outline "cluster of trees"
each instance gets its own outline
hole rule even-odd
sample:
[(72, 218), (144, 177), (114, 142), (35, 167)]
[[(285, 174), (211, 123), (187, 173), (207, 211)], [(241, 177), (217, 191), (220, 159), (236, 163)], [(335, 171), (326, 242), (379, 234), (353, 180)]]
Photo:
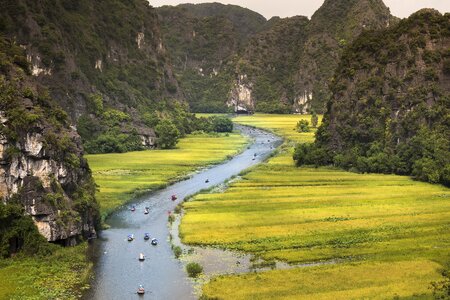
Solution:
[[(233, 125), (232, 121), (228, 117), (218, 116), (214, 116), (206, 118), (203, 117), (199, 118), (193, 118), (192, 131), (213, 132), (224, 133), (233, 131)], [(163, 120), (156, 126), (155, 131), (158, 138), (157, 143), (158, 147), (164, 149), (168, 149), (175, 148), (179, 138), (182, 136), (177, 128), (171, 121), (166, 119), (167, 120)]]

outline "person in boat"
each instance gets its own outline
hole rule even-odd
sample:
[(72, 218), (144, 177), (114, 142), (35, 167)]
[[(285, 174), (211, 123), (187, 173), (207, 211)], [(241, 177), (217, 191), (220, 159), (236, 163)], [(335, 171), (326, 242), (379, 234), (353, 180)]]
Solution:
[(146, 208), (145, 207), (144, 214), (149, 214), (149, 210)]
[(130, 210), (133, 211), (137, 210), (136, 209), (134, 205), (133, 205)]
[(142, 253), (140, 253), (139, 256), (139, 261), (144, 261), (145, 259), (145, 255)]
[(133, 241), (134, 239), (134, 235), (133, 234), (129, 234), (128, 237), (128, 241)]
[(155, 238), (154, 237), (151, 241), (152, 246), (153, 245), (157, 245), (158, 243), (157, 239)]
[(140, 284), (137, 292), (139, 294), (144, 294), (145, 292), (145, 290), (143, 286), (141, 285)]
[(209, 179), (207, 179), (206, 178), (205, 183), (209, 183)]
[(150, 238), (150, 237), (149, 233), (145, 233), (144, 236), (144, 240), (149, 240)]
[(177, 200), (177, 196), (176, 195), (172, 195), (171, 198), (172, 202), (173, 201)]

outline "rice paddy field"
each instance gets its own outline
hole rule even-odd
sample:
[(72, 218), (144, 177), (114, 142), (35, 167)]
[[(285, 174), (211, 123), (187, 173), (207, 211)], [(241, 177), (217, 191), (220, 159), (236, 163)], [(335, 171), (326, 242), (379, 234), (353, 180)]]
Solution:
[(248, 142), (246, 138), (237, 133), (229, 134), (200, 134), (190, 135), (180, 140), (176, 149), (168, 150), (153, 150), (122, 153), (87, 155), (86, 157), (92, 170), (95, 181), (99, 188), (96, 195), (101, 207), (102, 215), (105, 216), (121, 205), (131, 200), (140, 194), (158, 189), (178, 180), (194, 170), (207, 165), (218, 163), (242, 150)]
[[(292, 147), (285, 144), (281, 151), (273, 158), (243, 175), (241, 180), (233, 182), (225, 192), (200, 194), (184, 205), (186, 213), (182, 220), (180, 230), (184, 243), (211, 246), (248, 252), (267, 261), (282, 261), (290, 263), (293, 268), (238, 275), (229, 275), (216, 277), (203, 287), (203, 297), (217, 299), (354, 299), (433, 298), (431, 283), (442, 280), (441, 271), (450, 261), (450, 190), (442, 186), (413, 181), (408, 177), (392, 175), (368, 174), (358, 174), (327, 168), (295, 168), (292, 158)], [(291, 128), (296, 124), (298, 116), (256, 115), (235, 118), (236, 122), (271, 129), (292, 141), (307, 142), (312, 140), (313, 132), (299, 137)]]
[[(289, 141), (300, 143), (314, 142), (314, 135), (315, 129), (310, 127), (311, 131), (306, 133), (300, 133), (296, 131), (296, 125), (300, 120), (304, 120), (308, 121), (311, 126), (311, 115), (289, 115), (267, 114), (258, 114), (249, 116), (241, 115), (233, 119), (234, 122), (239, 124), (266, 129), (286, 138), (288, 142)], [(321, 115), (318, 115), (320, 124), (322, 117)]]

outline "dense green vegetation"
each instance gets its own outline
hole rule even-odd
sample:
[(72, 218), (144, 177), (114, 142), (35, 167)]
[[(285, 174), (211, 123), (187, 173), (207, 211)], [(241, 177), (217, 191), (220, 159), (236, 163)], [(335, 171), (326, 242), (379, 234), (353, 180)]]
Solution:
[(147, 193), (167, 185), (182, 178), (199, 167), (220, 162), (236, 153), (246, 145), (246, 139), (237, 133), (225, 133), (221, 134), (215, 133), (208, 134), (199, 132), (180, 139), (176, 149), (166, 150), (152, 150), (114, 154), (87, 155), (87, 159), (93, 171), (93, 175), (98, 187), (97, 197), (101, 207), (103, 217), (141, 193)]
[[(64, 183), (58, 182), (56, 178), (52, 178), (50, 186), (45, 189), (37, 177), (32, 176), (35, 170), (30, 170), (25, 182), (29, 183), (22, 186), (18, 193), (11, 195), (2, 194), (0, 205), (0, 299), (76, 299), (80, 296), (81, 288), (86, 285), (91, 265), (87, 260), (85, 254), (86, 244), (71, 249), (60, 247), (50, 243), (40, 234), (31, 216), (24, 209), (27, 193), (32, 194), (36, 205), (42, 200), (52, 209), (58, 209), (62, 213), (55, 221), (67, 224), (80, 221), (82, 217), (96, 219), (98, 207), (95, 198), (95, 188), (81, 151), (77, 135), (70, 129), (67, 114), (59, 107), (42, 86), (36, 84), (29, 76), (31, 72), (23, 50), (8, 39), (0, 37), (0, 110), (7, 121), (0, 124), (0, 134), (2, 138), (2, 176), (6, 176), (3, 169), (9, 167), (13, 159), (27, 154), (23, 149), (23, 143), (28, 135), (37, 131), (42, 134), (47, 158), (59, 163), (78, 177)], [(63, 193), (70, 199), (64, 198)]]
[(84, 142), (90, 152), (128, 151), (141, 149), (137, 135), (144, 135), (157, 125), (148, 122), (147, 117), (157, 114), (159, 118), (171, 119), (182, 133), (189, 130), (189, 120), (188, 107), (183, 102), (184, 98), (169, 64), (169, 58), (164, 47), (155, 10), (144, 0), (123, 1), (119, 0), (97, 1), (43, 1), (20, 0), (3, 2), (0, 12), (0, 33), (16, 40), (18, 44), (25, 45), (27, 54), (33, 66), (32, 70), (36, 80), (48, 87), (52, 97), (66, 110), (72, 123), (77, 125)]
[(88, 247), (86, 243), (75, 247), (65, 248), (50, 244), (46, 242), (47, 246), (53, 250), (51, 254), (26, 257), (27, 256), (19, 256), (5, 260), (0, 260), (0, 299), (66, 299), (71, 300), (80, 298), (84, 289), (89, 287), (88, 282), (91, 274), (92, 264), (87, 258), (86, 252)]
[[(445, 62), (450, 59), (447, 44), (450, 40), (449, 15), (442, 15), (435, 11), (423, 10), (402, 21), (397, 25), (384, 31), (364, 33), (347, 49), (343, 55), (332, 86), (333, 96), (314, 145), (299, 145), (294, 157), (299, 165), (307, 164), (324, 165), (331, 164), (335, 166), (360, 172), (408, 174), (419, 180), (450, 185), (450, 141), (448, 137), (450, 126), (448, 121), (450, 102), (450, 96), (448, 85), (449, 75), (445, 73)], [(436, 46), (430, 48), (430, 43)]]
[[(278, 113), (304, 112), (313, 109), (319, 112), (324, 112), (326, 102), (330, 96), (328, 85), (343, 49), (364, 30), (384, 28), (394, 21), (383, 1), (327, 0), (309, 21), (306, 17), (279, 18), (275, 17), (267, 21), (262, 16), (243, 8), (215, 3), (195, 5), (189, 4), (174, 7), (166, 6), (157, 9), (161, 19), (163, 36), (176, 70), (177, 77), (193, 111), (198, 112), (227, 112), (226, 102), (230, 97), (230, 91), (240, 76), (246, 75), (245, 81), (251, 86), (253, 103), (257, 112)], [(310, 103), (303, 103), (305, 95), (312, 96)]]
[[(282, 260), (292, 264), (292, 269), (216, 277), (203, 287), (204, 299), (269, 299), (273, 298), (300, 299), (350, 299), (373, 298), (432, 298), (434, 290), (432, 286), (438, 287), (434, 293), (445, 293), (446, 278), (441, 271), (450, 261), (449, 227), (450, 191), (445, 187), (414, 181), (406, 176), (351, 173), (330, 168), (296, 168), (291, 158), (292, 147), (285, 145), (274, 158), (242, 175), (242, 179), (231, 183), (225, 192), (202, 193), (183, 205), (186, 211), (181, 223), (180, 235), (187, 244), (206, 245), (249, 252), (266, 261)], [(237, 117), (236, 122), (270, 129), (300, 143), (312, 142), (314, 128), (308, 133), (300, 133), (294, 130), (300, 116), (257, 115), (249, 117)], [(295, 263), (318, 263), (296, 268)]]

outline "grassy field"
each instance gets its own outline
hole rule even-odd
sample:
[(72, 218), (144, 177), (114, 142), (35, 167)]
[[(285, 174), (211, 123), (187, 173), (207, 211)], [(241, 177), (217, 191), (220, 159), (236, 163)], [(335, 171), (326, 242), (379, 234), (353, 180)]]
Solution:
[(87, 260), (85, 252), (87, 247), (86, 243), (76, 247), (59, 249), (53, 254), (49, 256), (40, 258), (16, 258), (0, 260), (0, 299), (64, 299), (79, 299), (83, 289), (88, 287), (87, 284), (92, 266), (92, 263)]
[[(189, 244), (204, 244), (249, 252), (266, 260), (282, 260), (292, 264), (316, 262), (321, 265), (235, 276), (223, 276), (214, 279), (203, 288), (204, 296), (224, 299), (312, 299), (345, 299), (410, 297), (414, 295), (431, 296), (430, 283), (440, 278), (439, 268), (450, 260), (450, 190), (441, 186), (417, 182), (403, 176), (370, 174), (359, 174), (324, 168), (296, 168), (293, 164), (291, 147), (286, 146), (278, 155), (244, 175), (242, 180), (235, 182), (223, 193), (200, 194), (184, 205), (186, 212), (180, 228), (183, 241)], [(257, 115), (253, 117), (238, 117), (237, 122), (260, 127), (268, 127), (288, 138), (301, 142), (310, 141), (312, 136), (297, 136), (290, 129), (296, 123), (295, 116), (271, 116)]]
[(231, 114), (223, 113), (195, 113), (195, 116), (199, 118), (201, 117), (206, 118), (218, 116), (228, 116)]
[[(292, 141), (301, 143), (312, 142), (314, 141), (314, 135), (315, 129), (311, 127), (311, 132), (305, 133), (300, 133), (296, 131), (296, 125), (300, 120), (304, 120), (308, 121), (311, 126), (311, 115), (287, 115), (265, 114), (256, 114), (251, 116), (241, 115), (233, 119), (234, 122), (240, 124), (267, 129), (281, 136), (285, 137), (288, 141)], [(323, 117), (319, 115), (319, 125)]]
[(99, 187), (97, 198), (101, 206), (102, 214), (104, 216), (140, 193), (151, 191), (163, 187), (200, 167), (220, 162), (236, 153), (246, 145), (247, 140), (236, 132), (229, 134), (206, 134), (190, 135), (180, 140), (176, 150), (153, 150), (134, 152), (109, 154), (87, 155), (86, 157), (93, 172), (94, 179)]

